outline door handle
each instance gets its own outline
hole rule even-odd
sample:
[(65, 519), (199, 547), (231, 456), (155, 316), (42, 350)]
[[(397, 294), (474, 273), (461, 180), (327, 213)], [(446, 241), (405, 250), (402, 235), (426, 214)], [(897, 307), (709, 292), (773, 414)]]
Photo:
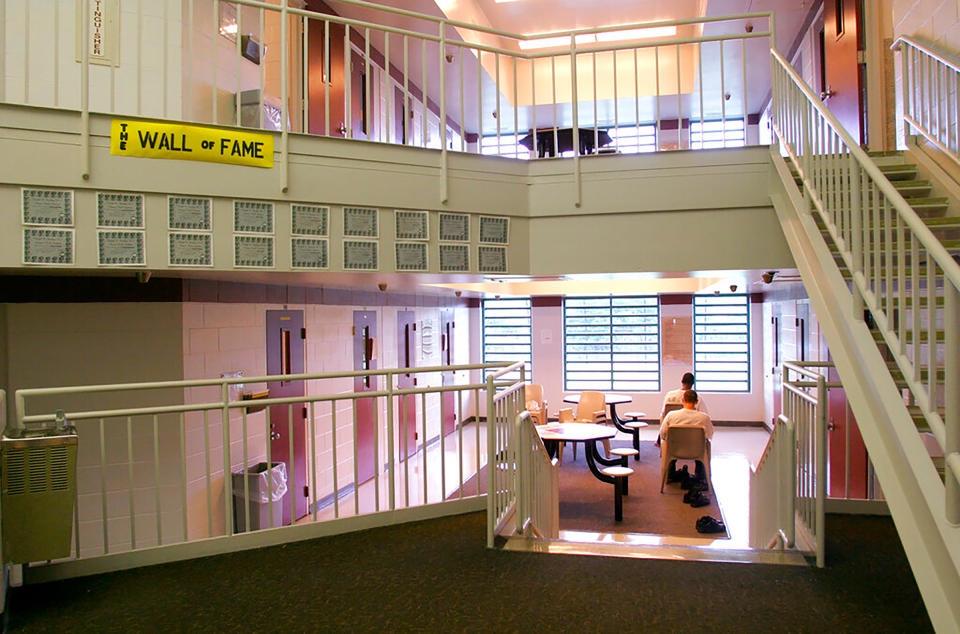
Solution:
[(836, 95), (836, 91), (834, 91), (829, 85), (825, 90), (820, 92), (820, 97), (822, 101), (826, 101), (831, 97)]

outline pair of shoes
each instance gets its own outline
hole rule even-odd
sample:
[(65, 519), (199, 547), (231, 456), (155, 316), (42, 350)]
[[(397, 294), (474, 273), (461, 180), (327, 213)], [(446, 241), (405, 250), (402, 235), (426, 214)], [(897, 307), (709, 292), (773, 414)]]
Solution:
[(724, 523), (710, 516), (706, 515), (698, 519), (696, 523), (696, 528), (699, 533), (709, 534), (710, 533), (725, 533), (726, 529)]
[(682, 469), (678, 470), (674, 470), (668, 474), (667, 481), (668, 483), (679, 482), (686, 482), (689, 478), (689, 473), (687, 465), (684, 465)]
[(697, 508), (709, 505), (710, 504), (710, 500), (709, 496), (703, 495), (701, 491), (697, 491), (693, 494), (686, 494), (683, 501), (689, 504), (694, 508)]

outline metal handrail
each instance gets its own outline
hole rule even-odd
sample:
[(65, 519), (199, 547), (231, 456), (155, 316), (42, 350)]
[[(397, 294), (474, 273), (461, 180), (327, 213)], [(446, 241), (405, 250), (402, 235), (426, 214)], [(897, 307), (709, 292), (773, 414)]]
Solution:
[[(876, 165), (836, 118), (823, 104), (806, 83), (778, 51), (771, 49), (771, 55), (807, 99), (812, 107), (822, 116), (840, 138), (850, 153), (878, 188), (889, 200), (918, 240), (930, 254), (942, 269), (945, 276), (956, 288), (960, 289), (960, 266), (945, 249), (942, 244)], [(812, 187), (798, 159), (797, 167), (806, 185)], [(774, 121), (773, 126), (779, 137), (783, 135)], [(844, 251), (845, 260), (849, 257)]]
[(960, 72), (960, 63), (945, 57), (932, 49), (909, 36), (901, 35), (893, 42), (890, 48), (895, 51), (901, 51), (901, 44), (905, 43), (910, 45), (949, 67), (955, 71)]

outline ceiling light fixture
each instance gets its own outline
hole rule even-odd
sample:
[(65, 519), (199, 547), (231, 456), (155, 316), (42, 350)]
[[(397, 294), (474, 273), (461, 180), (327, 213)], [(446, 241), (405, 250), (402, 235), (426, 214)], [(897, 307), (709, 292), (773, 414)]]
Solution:
[[(634, 29), (630, 29), (611, 31), (594, 34), (578, 34), (575, 38), (577, 45), (603, 43), (656, 38), (674, 36), (677, 32), (677, 26), (665, 26)], [(548, 48), (556, 48), (569, 46), (570, 39), (567, 35), (557, 37), (550, 37), (532, 40), (519, 40), (519, 46), (521, 50), (528, 50)]]

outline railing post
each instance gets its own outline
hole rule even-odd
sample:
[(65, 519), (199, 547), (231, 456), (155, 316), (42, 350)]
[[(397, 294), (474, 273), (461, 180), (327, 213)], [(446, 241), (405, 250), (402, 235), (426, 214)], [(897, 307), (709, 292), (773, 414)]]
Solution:
[(389, 470), (389, 474), (388, 481), (389, 485), (388, 496), (388, 507), (391, 511), (395, 510), (395, 485), (396, 459), (394, 432), (394, 418), (393, 414), (394, 406), (394, 376), (393, 372), (389, 372), (385, 375), (387, 396), (386, 400), (387, 438), (387, 462)]
[(816, 440), (816, 493), (815, 510), (816, 516), (817, 566), (822, 568), (825, 564), (825, 508), (827, 468), (827, 420), (828, 400), (826, 380), (822, 373), (817, 380), (817, 401)]
[(571, 96), (572, 118), (572, 144), (574, 156), (574, 167), (575, 191), (574, 204), (578, 209), (582, 204), (582, 182), (580, 160), (579, 130), (578, 113), (578, 89), (576, 40), (575, 35), (570, 35), (570, 42), (571, 70)]
[[(439, 24), (440, 33), (438, 63), (440, 91), (440, 113), (439, 132), (441, 143), (441, 186), (440, 203), (446, 205), (449, 196), (448, 187), (448, 147), (446, 131), (447, 106), (446, 101), (446, 78), (445, 67), (446, 45), (446, 20), (441, 20)], [(426, 99), (424, 99), (424, 108), (426, 108)]]
[[(289, 107), (287, 90), (288, 84), (288, 54), (289, 50), (288, 17), (288, 0), (282, 0), (281, 7), (281, 104), (281, 162), (280, 166), (281, 184), (281, 193), (287, 193), (289, 184), (288, 119), (288, 107)], [(238, 16), (242, 13), (238, 7)], [(240, 40), (239, 32), (236, 37)]]
[(496, 518), (495, 512), (498, 495), (495, 476), (496, 468), (495, 460), (497, 432), (495, 418), (493, 414), (495, 390), (493, 383), (493, 373), (487, 376), (487, 404), (486, 417), (487, 439), (487, 548), (494, 548), (494, 534)]
[[(852, 234), (851, 248), (852, 252), (852, 261), (851, 274), (855, 277), (858, 273), (862, 274), (863, 255), (862, 214), (860, 189), (861, 183), (861, 175), (859, 166), (852, 153), (847, 153), (849, 169), (851, 212), (851, 225), (850, 229)], [(853, 318), (861, 322), (864, 317), (864, 300), (857, 283), (851, 285), (853, 304)]]
[[(232, 485), (231, 462), (231, 453), (229, 425), (229, 386), (226, 380), (221, 381), (223, 451), (224, 467), (223, 477), (224, 481), (224, 502), (225, 524), (225, 534), (231, 536), (234, 532), (234, 526), (232, 508)], [(269, 447), (270, 441), (269, 436), (266, 440)], [(243, 465), (244, 471), (247, 465)]]
[(89, 119), (89, 33), (90, 13), (89, 0), (83, 0), (82, 5), (83, 16), (82, 21), (83, 28), (82, 37), (81, 81), (80, 79), (81, 99), (80, 128), (81, 142), (80, 146), (81, 154), (81, 178), (89, 181), (90, 173), (90, 142)]
[(900, 51), (901, 75), (901, 102), (903, 110), (901, 117), (903, 124), (903, 141), (906, 146), (909, 135), (909, 124), (907, 121), (910, 111), (910, 76), (908, 68), (908, 63), (909, 47), (904, 47), (901, 43), (895, 50)]
[[(949, 456), (960, 453), (960, 304), (960, 292), (947, 278), (944, 282), (944, 302), (945, 358), (944, 362), (945, 378), (944, 384), (945, 414), (944, 418), (945, 430), (944, 456)], [(960, 525), (960, 473), (956, 473), (950, 463), (947, 462), (945, 484), (945, 505), (947, 520), (954, 526)], [(935, 366), (928, 370), (932, 373), (936, 371)], [(935, 328), (930, 336), (935, 337)]]

